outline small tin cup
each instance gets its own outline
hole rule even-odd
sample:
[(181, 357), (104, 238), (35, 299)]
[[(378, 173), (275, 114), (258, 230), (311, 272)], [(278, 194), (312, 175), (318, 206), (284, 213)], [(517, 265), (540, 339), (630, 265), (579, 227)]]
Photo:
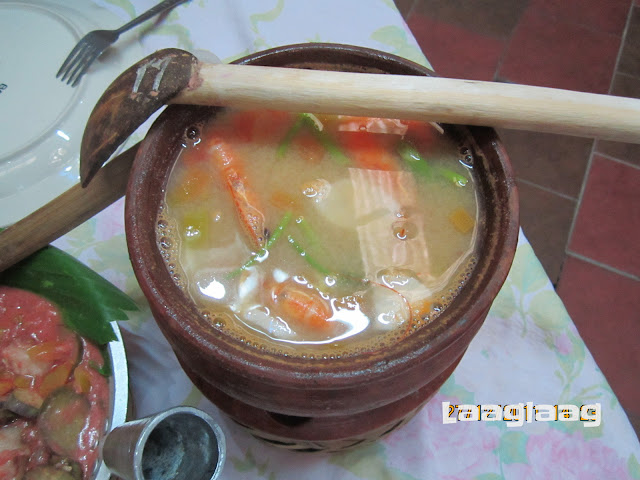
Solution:
[(223, 468), (226, 456), (226, 443), (222, 430), (207, 413), (194, 408), (181, 406), (121, 425), (110, 432), (106, 437), (102, 450), (103, 460), (112, 473), (126, 480), (213, 480), (218, 478)]

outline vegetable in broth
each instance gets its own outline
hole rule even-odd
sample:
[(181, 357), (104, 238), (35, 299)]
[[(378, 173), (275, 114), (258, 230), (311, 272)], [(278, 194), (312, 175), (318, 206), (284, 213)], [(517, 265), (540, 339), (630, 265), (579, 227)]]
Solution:
[(265, 111), (243, 111), (225, 110), (203, 125), (185, 131), (183, 148), (170, 176), (158, 223), (158, 245), (177, 284), (185, 290), (212, 325), (256, 347), (292, 355), (334, 357), (372, 350), (401, 340), (435, 318), (452, 301), (473, 268), (479, 213), (471, 161), (461, 161), (461, 148), (431, 124), (389, 119)]

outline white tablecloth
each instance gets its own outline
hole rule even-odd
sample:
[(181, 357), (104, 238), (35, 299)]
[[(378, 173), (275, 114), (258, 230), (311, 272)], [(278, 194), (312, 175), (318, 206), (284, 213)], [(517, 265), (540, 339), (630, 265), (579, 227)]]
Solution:
[[(151, 316), (146, 302), (138, 287), (128, 259), (123, 226), (123, 201), (121, 200), (55, 243), (112, 281), (134, 299), (142, 309), (121, 325), (129, 360), (130, 384), (137, 416), (144, 416), (180, 404), (197, 406), (218, 419), (227, 436), (228, 460), (222, 476), (226, 479), (438, 479), (598, 478), (640, 478), (640, 444), (620, 405), (583, 342), (525, 237), (521, 234), (514, 266), (490, 313), (455, 372), (423, 410), (405, 426), (370, 446), (340, 454), (302, 454), (281, 450), (254, 439), (220, 413), (187, 379)], [(223, 61), (229, 61), (249, 53), (280, 45), (304, 42), (325, 42), (346, 43), (380, 49), (429, 65), (391, 0), (193, 0), (176, 8), (155, 29), (142, 28), (134, 35), (145, 54), (166, 46), (213, 53)], [(586, 428), (584, 422), (534, 421), (510, 428), (505, 421), (443, 424), (442, 403), (473, 404), (601, 404), (601, 425)], [(124, 22), (153, 5), (154, 0), (95, 0), (97, 5), (108, 10)], [(109, 29), (120, 25), (103, 25)]]

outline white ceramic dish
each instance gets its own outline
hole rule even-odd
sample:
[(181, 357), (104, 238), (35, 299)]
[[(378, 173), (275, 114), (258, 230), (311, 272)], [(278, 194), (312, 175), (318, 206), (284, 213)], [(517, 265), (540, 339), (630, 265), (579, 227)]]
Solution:
[[(111, 389), (111, 414), (107, 431), (109, 431), (121, 425), (127, 420), (129, 400), (128, 370), (124, 345), (121, 332), (116, 322), (111, 323), (118, 340), (109, 343), (109, 353), (112, 366)], [(97, 480), (108, 480), (112, 473), (100, 459), (94, 479)]]
[(95, 62), (75, 89), (55, 78), (58, 69), (75, 44), (88, 32), (95, 29), (108, 29), (120, 27), (125, 21), (107, 10), (87, 0), (29, 0), (18, 2), (0, 0), (0, 44), (4, 46), (0, 61), (0, 117), (7, 119), (0, 130), (0, 226), (11, 224), (35, 210), (78, 182), (79, 149), (83, 131), (91, 110), (106, 87), (126, 68), (144, 56), (134, 32), (123, 35), (116, 44)]

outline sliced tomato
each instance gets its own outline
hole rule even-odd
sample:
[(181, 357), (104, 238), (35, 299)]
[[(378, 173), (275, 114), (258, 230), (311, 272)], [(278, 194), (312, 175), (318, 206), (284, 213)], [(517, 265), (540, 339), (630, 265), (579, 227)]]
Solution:
[(325, 149), (316, 137), (310, 131), (301, 131), (295, 138), (293, 142), (295, 146), (299, 151), (300, 156), (307, 161), (313, 163), (319, 162), (323, 157), (325, 153)]
[(344, 131), (337, 134), (338, 141), (349, 157), (358, 167), (373, 170), (377, 170), (390, 171), (399, 169), (399, 162), (395, 156), (393, 147), (400, 138), (396, 136), (383, 134), (373, 134), (368, 132), (358, 131)]

